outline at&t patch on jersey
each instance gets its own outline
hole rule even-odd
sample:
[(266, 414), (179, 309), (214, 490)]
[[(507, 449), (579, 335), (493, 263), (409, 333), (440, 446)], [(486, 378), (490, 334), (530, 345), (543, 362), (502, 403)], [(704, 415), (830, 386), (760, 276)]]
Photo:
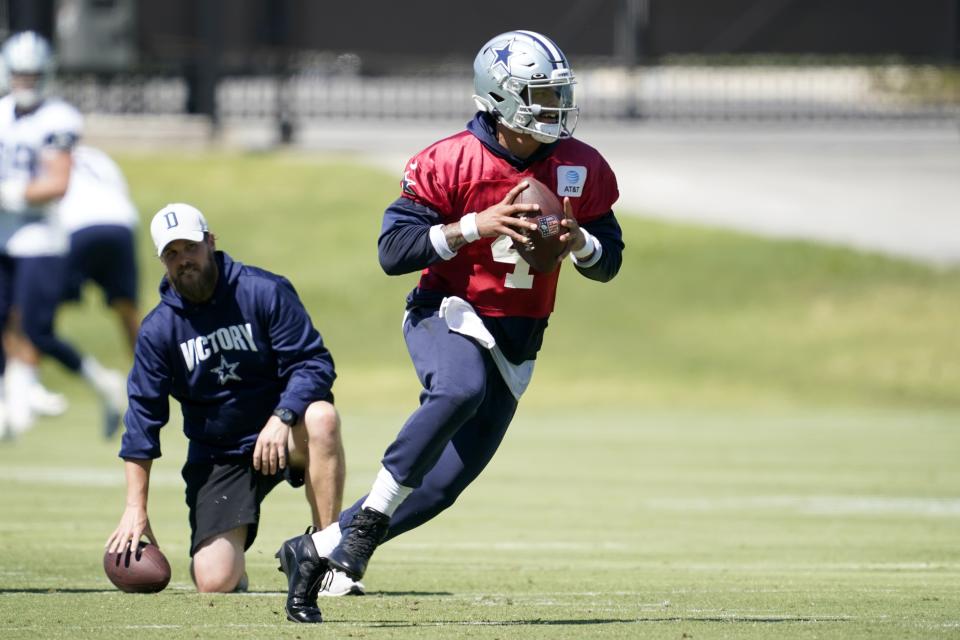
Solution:
[(581, 197), (587, 174), (587, 168), (584, 166), (576, 166), (562, 165), (557, 167), (557, 194), (561, 197)]

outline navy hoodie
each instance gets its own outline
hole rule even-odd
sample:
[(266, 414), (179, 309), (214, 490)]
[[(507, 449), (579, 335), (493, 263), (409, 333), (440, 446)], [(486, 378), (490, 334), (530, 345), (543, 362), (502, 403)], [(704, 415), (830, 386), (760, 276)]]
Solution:
[(226, 253), (214, 253), (220, 274), (212, 299), (197, 306), (181, 298), (165, 276), (160, 285), (161, 302), (144, 318), (136, 344), (133, 367), (128, 379), (129, 406), (124, 418), (125, 428), (120, 451), (121, 458), (152, 459), (161, 456), (159, 431), (169, 420), (169, 395), (181, 403), (184, 432), (189, 440), (188, 460), (193, 462), (214, 461), (252, 453), (258, 434), (278, 406), (289, 408), (302, 417), (309, 403), (319, 400), (332, 400), (331, 388), (336, 375), (333, 361), (291, 283), (283, 277), (232, 260)]

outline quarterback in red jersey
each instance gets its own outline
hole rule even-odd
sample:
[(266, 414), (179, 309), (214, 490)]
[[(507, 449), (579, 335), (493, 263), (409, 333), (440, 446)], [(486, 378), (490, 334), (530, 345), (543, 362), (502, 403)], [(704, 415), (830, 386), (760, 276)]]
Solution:
[[(481, 212), (503, 200), (505, 194), (525, 178), (532, 177), (547, 185), (561, 198), (568, 199), (573, 217), (579, 224), (594, 221), (609, 213), (618, 196), (615, 176), (601, 155), (591, 147), (573, 138), (556, 141), (549, 156), (521, 167), (484, 145), (492, 140), (497, 130), (489, 117), (482, 115), (470, 124), (470, 129), (432, 145), (408, 162), (403, 185), (403, 197), (437, 213), (442, 224), (458, 223), (465, 212)], [(460, 296), (472, 304), (479, 314), (489, 316), (522, 316), (544, 318), (552, 312), (559, 269), (546, 274), (534, 273), (511, 246), (508, 238), (484, 237), (466, 245), (448, 260), (442, 260), (427, 266), (420, 281), (420, 288)]]
[(508, 31), (484, 44), (474, 61), (475, 101), (480, 110), (464, 131), (435, 143), (412, 158), (404, 169), (400, 197), (386, 209), (378, 247), (381, 266), (391, 276), (422, 270), (420, 282), (408, 297), (403, 333), (422, 386), (421, 403), (384, 454), (381, 468), (369, 494), (341, 513), (339, 521), (319, 532), (289, 539), (277, 553), (288, 579), (287, 616), (294, 622), (321, 622), (316, 593), (325, 572), (335, 568), (359, 580), (378, 544), (424, 523), (451, 505), (491, 460), (503, 437), (530, 378), (554, 302), (560, 268), (546, 273), (532, 271), (512, 244), (527, 241), (522, 232), (537, 225), (514, 216), (535, 211), (538, 205), (513, 202), (531, 177), (547, 185), (563, 201), (562, 235), (575, 270), (588, 278), (606, 283), (620, 271), (623, 247), (621, 230), (611, 208), (619, 196), (615, 176), (603, 157), (593, 148), (572, 138), (579, 112), (573, 96), (574, 75), (564, 54), (549, 38), (531, 31)]

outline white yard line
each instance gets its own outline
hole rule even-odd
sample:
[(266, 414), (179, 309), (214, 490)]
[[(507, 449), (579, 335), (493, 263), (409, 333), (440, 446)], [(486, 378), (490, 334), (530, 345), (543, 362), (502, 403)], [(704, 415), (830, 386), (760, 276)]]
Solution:
[[(721, 511), (744, 510), (764, 511), (774, 509), (809, 515), (836, 515), (879, 514), (939, 517), (960, 517), (960, 497), (871, 496), (867, 495), (808, 496), (802, 495), (766, 495), (762, 496), (746, 496), (691, 498), (663, 497), (641, 498), (637, 502), (647, 509), (677, 511)], [(0, 466), (0, 482), (21, 484), (88, 487), (120, 487), (125, 483), (122, 467), (112, 470), (84, 467)], [(474, 543), (461, 541), (445, 544), (450, 548), (474, 549), (479, 545), (500, 550), (524, 550), (532, 547), (524, 542)], [(152, 486), (181, 487), (183, 482), (178, 472), (157, 470), (151, 476)], [(532, 546), (538, 549), (564, 551), (584, 549), (579, 543), (555, 542), (539, 542)], [(605, 548), (616, 550), (618, 545), (612, 543)]]
[(610, 542), (598, 542), (582, 543), (558, 541), (516, 542), (498, 542), (468, 541), (429, 543), (408, 543), (399, 539), (390, 545), (409, 550), (431, 551), (438, 548), (465, 550), (522, 551), (534, 550), (567, 552), (572, 551), (603, 550), (610, 550), (615, 551), (628, 549), (629, 545)]
[(811, 515), (836, 514), (854, 515), (859, 514), (883, 514), (955, 517), (960, 515), (960, 498), (940, 498), (865, 496), (742, 496), (718, 498), (650, 498), (641, 501), (647, 508), (677, 511), (710, 511), (779, 509)]
[[(104, 487), (125, 486), (124, 466), (118, 464), (116, 469), (109, 470), (100, 468), (77, 467), (9, 466), (0, 467), (0, 482), (41, 485), (95, 487)], [(153, 471), (150, 480), (151, 486), (178, 487), (183, 485), (183, 481), (179, 473), (167, 471)]]

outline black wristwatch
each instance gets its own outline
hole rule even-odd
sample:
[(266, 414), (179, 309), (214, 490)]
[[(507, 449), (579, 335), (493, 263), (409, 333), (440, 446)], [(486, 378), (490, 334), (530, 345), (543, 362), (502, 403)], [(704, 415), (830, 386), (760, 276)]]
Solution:
[(297, 414), (293, 411), (284, 407), (278, 407), (273, 411), (273, 415), (278, 417), (283, 423), (291, 427), (295, 426), (297, 424), (298, 418)]

